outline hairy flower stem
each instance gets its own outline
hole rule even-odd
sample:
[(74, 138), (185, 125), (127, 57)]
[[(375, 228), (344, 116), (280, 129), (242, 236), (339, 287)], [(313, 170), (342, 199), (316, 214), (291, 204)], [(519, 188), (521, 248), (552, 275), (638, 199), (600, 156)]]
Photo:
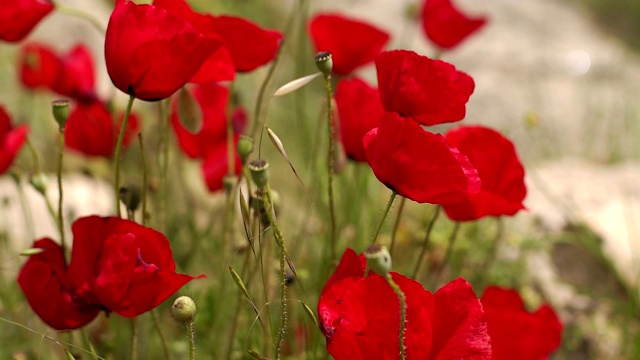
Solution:
[(195, 337), (194, 322), (190, 321), (187, 326), (187, 329), (189, 341), (189, 360), (195, 360)]
[(270, 223), (272, 227), (272, 229), (276, 243), (280, 249), (280, 292), (281, 310), (280, 327), (276, 335), (275, 342), (275, 351), (274, 355), (276, 359), (280, 359), (280, 352), (282, 343), (287, 327), (287, 308), (286, 285), (286, 250), (283, 238), (275, 218), (273, 206), (271, 199), (271, 189), (267, 183), (266, 189), (261, 189), (265, 210)]
[(333, 172), (334, 146), (334, 130), (332, 104), (333, 91), (332, 90), (331, 77), (330, 72), (324, 75), (325, 81), (325, 85), (327, 101), (327, 117), (328, 141), (329, 143), (327, 157), (328, 187), (328, 197), (330, 221), (330, 248), (331, 260), (336, 259), (336, 220), (334, 199), (333, 192)]
[(435, 212), (428, 225), (425, 237), (421, 251), (416, 263), (413, 273), (411, 278), (415, 280), (418, 273), (422, 263), (428, 247), (430, 243), (431, 234), (435, 223), (441, 211), (441, 205), (437, 205), (435, 211)]
[(64, 129), (65, 128), (61, 127), (59, 133), (58, 159), (57, 172), (57, 180), (59, 196), (58, 201), (58, 211), (57, 222), (60, 235), (61, 244), (62, 252), (66, 258), (66, 252), (67, 248), (66, 246), (64, 225), (63, 206), (63, 197), (62, 174), (64, 150)]
[(400, 204), (398, 209), (397, 214), (392, 231), (391, 236), (391, 241), (390, 245), (389, 250), (390, 255), (393, 255), (393, 252), (396, 241), (396, 237), (403, 211), (406, 200), (406, 198), (402, 197), (400, 201)]
[(373, 237), (373, 239), (372, 243), (376, 243), (380, 232), (386, 218), (395, 199), (397, 195), (398, 194), (394, 191), (393, 191), (388, 201), (384, 211), (383, 215), (375, 233)]
[(397, 284), (393, 281), (392, 276), (388, 273), (386, 276), (386, 280), (393, 290), (398, 298), (400, 306), (400, 328), (398, 337), (400, 352), (400, 360), (406, 360), (405, 351), (404, 340), (404, 336), (406, 324), (406, 307), (407, 309), (406, 300), (406, 296)]
[(131, 94), (125, 111), (125, 113), (116, 145), (114, 163), (115, 161), (114, 170), (114, 193), (115, 197), (116, 213), (118, 217), (121, 217), (120, 202), (119, 194), (120, 186), (120, 163), (121, 157), (122, 145), (133, 103), (135, 97)]

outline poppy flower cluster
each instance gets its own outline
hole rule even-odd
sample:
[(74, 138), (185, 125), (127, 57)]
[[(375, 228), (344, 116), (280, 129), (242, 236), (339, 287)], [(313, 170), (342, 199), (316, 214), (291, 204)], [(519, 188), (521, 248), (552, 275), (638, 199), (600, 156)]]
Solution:
[(558, 348), (561, 342), (563, 326), (555, 312), (549, 305), (545, 304), (533, 313), (527, 311), (519, 294), (514, 290), (489, 285), (485, 290), (481, 300), (486, 316), (489, 334), (492, 342), (492, 360), (508, 360), (512, 359), (533, 360), (546, 359)]
[(486, 24), (487, 20), (485, 17), (470, 17), (463, 13), (453, 4), (452, 0), (425, 0), (422, 7), (421, 16), (421, 22), (424, 32), (428, 39), (441, 49), (450, 49), (458, 46), (461, 42), (480, 29)]
[[(381, 359), (396, 360), (400, 351), (398, 341), (400, 325), (399, 302), (397, 296), (383, 277), (372, 272), (365, 278), (365, 261), (363, 255), (357, 256), (353, 250), (346, 249), (336, 270), (323, 288), (318, 305), (318, 312), (322, 331), (326, 338), (327, 351), (336, 359)], [(393, 280), (405, 294), (407, 304), (405, 336), (404, 341), (406, 359), (447, 359), (456, 358), (479, 359), (491, 359), (491, 344), (482, 306), (469, 284), (461, 278), (452, 281), (433, 294), (427, 291), (417, 282), (397, 273), (391, 272)]]
[(14, 126), (12, 125), (10, 116), (6, 111), (3, 106), (0, 106), (0, 174), (4, 173), (10, 167), (21, 148), (25, 142), (29, 129), (26, 125)]
[(108, 72), (115, 86), (122, 91), (143, 100), (152, 101), (167, 98), (188, 82), (201, 83), (215, 81), (233, 80), (236, 72), (250, 71), (270, 61), (275, 55), (279, 47), (282, 35), (276, 31), (264, 30), (244, 19), (228, 16), (215, 17), (194, 12), (184, 0), (156, 0), (151, 4), (136, 4), (127, 0), (118, 0), (109, 21), (105, 42), (105, 58)]
[(309, 23), (309, 34), (317, 52), (326, 51), (331, 52), (333, 64), (332, 70), (336, 75), (343, 76), (349, 75), (356, 69), (373, 61), (387, 43), (390, 37), (385, 31), (363, 21), (346, 17), (342, 15), (331, 13), (322, 13), (314, 16)]
[[(227, 115), (226, 111), (229, 97), (229, 88), (216, 83), (209, 83), (205, 84), (199, 84), (193, 87), (186, 95), (196, 100), (194, 105), (199, 109), (190, 109), (194, 112), (201, 114), (199, 129), (195, 131), (189, 130), (185, 124), (193, 114), (189, 114), (189, 110), (179, 111), (183, 108), (188, 107), (187, 98), (180, 96), (174, 99), (172, 103), (171, 123), (177, 138), (179, 146), (186, 155), (194, 159), (202, 159), (201, 170), (208, 189), (212, 192), (222, 189), (224, 176), (228, 173), (227, 136)], [(246, 123), (246, 114), (240, 106), (231, 115), (231, 119), (234, 129), (234, 134), (241, 133)], [(234, 135), (234, 167), (236, 175), (240, 173), (242, 165), (239, 157), (235, 150), (237, 144), (238, 136)]]
[(56, 330), (69, 330), (81, 327), (93, 320), (102, 309), (107, 313), (114, 312), (125, 317), (134, 317), (156, 307), (184, 285), (191, 281), (194, 277), (177, 273), (168, 240), (161, 233), (128, 220), (112, 217), (91, 216), (78, 219), (72, 226), (73, 242), (70, 261), (67, 267), (62, 248), (51, 239), (46, 238), (35, 241), (33, 247), (42, 251), (29, 257), (18, 275), (18, 282), (32, 309), (46, 323)]
[(466, 112), (466, 103), (474, 89), (473, 79), (446, 62), (430, 59), (410, 51), (396, 50), (381, 53), (376, 59), (380, 102), (385, 112), (379, 126), (370, 130), (362, 140), (367, 161), (378, 179), (386, 186), (402, 196), (421, 203), (452, 204), (462, 201), (468, 193), (478, 193), (481, 182), (477, 171), (465, 156), (447, 142), (443, 137), (424, 130), (421, 125), (430, 125), (461, 120)]
[[(98, 98), (95, 88), (95, 71), (94, 60), (90, 50), (85, 46), (81, 44), (75, 46), (66, 53), (60, 56), (47, 46), (35, 43), (29, 43), (22, 47), (18, 64), (21, 83), (28, 89), (46, 89), (68, 98), (75, 100), (75, 104), (71, 110), (65, 126), (65, 146), (87, 156), (96, 156), (110, 158), (114, 151), (123, 113), (117, 114), (118, 122), (114, 123), (113, 116), (103, 101)], [(123, 148), (127, 148), (139, 130), (140, 122), (137, 115), (131, 114), (126, 131), (123, 143)]]
[(49, 0), (3, 0), (0, 10), (0, 39), (9, 42), (18, 42), (25, 38), (38, 23), (54, 9), (53, 1)]

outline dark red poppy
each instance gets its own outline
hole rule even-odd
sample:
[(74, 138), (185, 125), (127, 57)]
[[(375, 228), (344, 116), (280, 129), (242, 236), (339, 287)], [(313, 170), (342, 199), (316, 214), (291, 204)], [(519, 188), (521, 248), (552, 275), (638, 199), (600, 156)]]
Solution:
[(47, 237), (34, 242), (33, 248), (42, 249), (41, 253), (30, 257), (21, 269), (17, 281), (34, 312), (47, 324), (56, 330), (70, 330), (84, 326), (95, 318), (101, 309), (99, 305), (89, 303), (78, 295), (68, 278), (64, 256), (60, 246)]
[(2, 106), (0, 106), (0, 174), (4, 173), (11, 165), (26, 140), (29, 129), (26, 125), (22, 125), (14, 127), (11, 123), (11, 119), (8, 114)]
[[(396, 360), (399, 355), (398, 337), (400, 320), (398, 299), (392, 289), (382, 277), (372, 272), (365, 279), (364, 274), (365, 262), (362, 255), (358, 257), (353, 250), (347, 249), (341, 259), (340, 264), (323, 289), (318, 305), (318, 313), (322, 331), (326, 338), (328, 352), (336, 359), (367, 359)], [(392, 277), (402, 290), (407, 300), (406, 326), (404, 343), (407, 359), (449, 359), (454, 358), (477, 359), (491, 359), (491, 348), (482, 307), (469, 284), (460, 278), (449, 283), (432, 295), (417, 282), (397, 273), (391, 272)]]
[(468, 75), (456, 69), (452, 64), (439, 60), (433, 60), (410, 51), (402, 50), (382, 52), (376, 59), (377, 77), (381, 101), (386, 111), (393, 112), (413, 118), (425, 126), (462, 120), (465, 116), (467, 110), (465, 106), (475, 87), (473, 79)]
[(353, 78), (346, 80), (342, 80), (338, 82), (336, 89), (335, 99), (338, 111), (341, 140), (345, 151), (348, 156), (355, 161), (366, 162), (366, 156), (362, 140), (365, 134), (375, 127), (378, 127), (384, 115), (384, 110), (380, 101), (377, 89), (369, 85), (359, 78)]
[[(215, 192), (223, 189), (223, 182), (224, 178), (229, 172), (227, 144), (226, 138), (220, 142), (213, 144), (206, 151), (201, 167), (202, 174), (208, 189), (211, 192)], [(242, 168), (242, 164), (236, 150), (238, 139), (237, 135), (234, 139), (233, 151), (234, 153), (234, 173), (236, 176), (240, 174)]]
[(274, 59), (276, 55), (283, 37), (281, 33), (273, 30), (263, 29), (251, 22), (240, 17), (228, 16), (220, 16), (215, 18), (215, 28), (222, 40), (225, 47), (231, 56), (237, 72), (248, 72), (268, 63)]
[(172, 15), (166, 10), (152, 5), (144, 4), (139, 5), (127, 0), (119, 0), (110, 18), (106, 33), (105, 44), (105, 55), (107, 70), (115, 86), (122, 91), (143, 100), (152, 101), (168, 97), (190, 80), (200, 69), (205, 62), (221, 46), (221, 42), (202, 33), (182, 18)]
[(94, 101), (97, 97), (95, 93), (95, 74), (93, 57), (90, 50), (85, 46), (81, 44), (71, 49), (69, 52), (60, 58), (61, 68), (57, 77), (56, 81), (51, 89), (61, 95), (81, 101), (89, 102)]
[(53, 88), (59, 76), (61, 65), (60, 59), (48, 46), (35, 43), (29, 43), (21, 48), (18, 62), (20, 79), (23, 85), (30, 89), (44, 88), (51, 89)]
[(524, 181), (524, 169), (517, 155), (514, 145), (506, 138), (496, 131), (482, 126), (463, 126), (449, 131), (445, 137), (448, 142), (468, 158), (471, 163), (477, 170), (482, 183), (480, 190), (477, 194), (468, 194), (463, 202), (443, 206), (446, 213), (452, 220), (463, 221), (475, 220), (487, 216), (513, 215), (524, 208), (522, 202), (526, 195), (526, 187)]
[[(194, 12), (186, 1), (182, 0), (154, 0), (152, 5), (167, 10), (170, 14), (183, 19), (204, 35), (210, 38), (221, 42), (222, 40), (216, 31), (216, 19), (211, 15)], [(203, 83), (215, 81), (232, 81), (235, 77), (235, 69), (233, 60), (226, 47), (220, 46), (204, 63), (196, 74), (190, 80), (190, 82), (197, 83)]]
[(0, 39), (10, 42), (17, 42), (25, 38), (28, 34), (39, 22), (43, 18), (53, 10), (54, 6), (51, 0), (4, 0), (0, 9)]
[(341, 15), (330, 14), (316, 14), (309, 23), (309, 33), (317, 51), (328, 51), (332, 53), (333, 67), (333, 72), (338, 75), (345, 75), (349, 74), (359, 67), (370, 63), (383, 49), (389, 39), (388, 33), (362, 21), (351, 19)]
[(79, 219), (72, 225), (73, 239), (73, 246), (68, 272), (69, 281), (76, 286), (78, 295), (94, 302), (122, 316), (133, 317), (152, 309), (157, 306), (195, 277), (174, 272), (176, 267), (167, 238), (159, 232), (131, 221), (115, 217), (105, 217), (91, 216)]
[[(79, 103), (71, 112), (65, 126), (65, 145), (69, 148), (88, 156), (99, 156), (109, 158), (113, 155), (124, 114), (120, 112), (118, 124), (114, 123), (112, 115), (104, 104), (98, 100), (91, 103)], [(126, 131), (123, 140), (123, 149), (126, 149), (137, 134), (140, 126), (138, 116), (132, 113), (129, 118)]]
[(532, 313), (526, 310), (522, 300), (517, 291), (489, 285), (485, 290), (481, 301), (485, 311), (488, 329), (492, 344), (493, 352), (492, 360), (509, 360), (513, 359), (534, 360), (547, 359), (559, 346), (561, 342), (563, 326), (553, 309), (547, 304), (543, 305), (536, 311)]
[(455, 47), (462, 41), (485, 25), (487, 20), (486, 17), (477, 17), (471, 18), (464, 14), (454, 6), (451, 0), (425, 0), (422, 9), (422, 23), (423, 29), (427, 37), (437, 46), (444, 49), (449, 49)]
[(424, 130), (421, 126), (410, 118), (404, 118), (394, 113), (385, 113), (380, 126), (367, 133), (363, 139), (367, 160), (378, 180), (392, 190), (396, 191), (399, 195), (420, 203), (451, 204), (464, 200), (467, 193), (476, 193), (480, 190), (481, 184), (477, 171), (465, 156), (452, 146), (440, 134), (434, 134)]

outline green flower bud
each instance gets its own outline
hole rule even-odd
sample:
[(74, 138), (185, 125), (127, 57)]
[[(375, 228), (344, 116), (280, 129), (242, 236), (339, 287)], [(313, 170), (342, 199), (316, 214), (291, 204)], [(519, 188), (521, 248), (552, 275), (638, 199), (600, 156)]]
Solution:
[(246, 162), (250, 154), (253, 152), (254, 144), (253, 138), (245, 135), (241, 135), (238, 140), (237, 149), (238, 154), (242, 162), (242, 164), (246, 164)]
[(268, 169), (269, 165), (267, 161), (261, 159), (257, 159), (250, 162), (248, 166), (251, 174), (252, 179), (259, 189), (264, 189), (268, 183), (269, 177)]
[(66, 99), (61, 99), (52, 101), (52, 111), (55, 121), (58, 123), (59, 129), (62, 132), (64, 129), (66, 123), (69, 116), (69, 107), (70, 101)]
[(391, 269), (391, 257), (386, 247), (377, 244), (373, 244), (367, 248), (364, 253), (368, 267), (378, 274), (387, 277)]
[(318, 69), (322, 72), (325, 77), (331, 74), (333, 64), (332, 57), (331, 53), (327, 51), (320, 51), (315, 56), (315, 62)]
[(194, 319), (196, 315), (196, 305), (194, 301), (190, 297), (186, 296), (179, 296), (174, 302), (171, 308), (171, 313), (173, 317), (177, 322), (185, 324), (191, 323)]

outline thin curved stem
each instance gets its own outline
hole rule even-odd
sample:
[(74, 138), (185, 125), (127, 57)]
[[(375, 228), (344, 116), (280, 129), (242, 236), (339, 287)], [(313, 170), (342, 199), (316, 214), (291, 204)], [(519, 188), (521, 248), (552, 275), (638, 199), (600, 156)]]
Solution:
[(460, 227), (460, 222), (456, 221), (454, 224), (454, 227), (449, 237), (448, 245), (442, 262), (436, 271), (433, 278), (434, 284), (438, 283), (445, 267), (446, 267), (451, 257), (453, 250), (454, 245), (458, 235)]
[(424, 258), (427, 249), (429, 244), (432, 231), (435, 223), (441, 211), (441, 205), (437, 205), (434, 214), (428, 225), (428, 226), (423, 244), (422, 249), (416, 263), (413, 273), (411, 278), (415, 280), (418, 273)]
[(156, 310), (157, 309), (151, 309), (151, 311), (150, 311), (154, 325), (155, 328), (160, 338), (163, 351), (166, 360), (171, 360), (171, 354), (169, 350), (167, 342), (159, 322), (158, 317)]
[(406, 200), (406, 198), (402, 196), (400, 203), (397, 214), (396, 218), (391, 235), (391, 241), (390, 245), (389, 250), (390, 255), (393, 255), (393, 252), (396, 241), (396, 237), (403, 211)]
[(275, 70), (279, 62), (284, 42), (281, 42), (279, 46), (275, 56), (268, 70), (266, 77), (262, 83), (258, 93), (255, 107), (254, 112), (254, 120), (251, 132), (251, 135), (254, 140), (257, 134), (257, 130), (262, 127), (263, 122), (261, 119), (262, 108), (264, 100), (264, 96), (267, 88), (275, 72)]
[[(142, 181), (141, 195), (142, 199), (142, 207), (141, 211), (142, 213), (141, 222), (143, 226), (146, 226), (147, 212), (147, 197), (148, 177), (148, 173), (145, 154), (145, 150), (143, 140), (142, 133), (138, 133), (138, 137), (141, 155), (142, 169), (143, 174)], [(167, 344), (162, 344), (165, 346)], [(154, 317), (155, 320), (155, 314)]]
[(63, 163), (64, 149), (64, 128), (60, 128), (59, 135), (58, 161), (57, 172), (57, 180), (59, 197), (58, 202), (58, 212), (57, 221), (60, 235), (62, 252), (66, 259), (66, 246), (64, 225), (63, 206), (63, 197), (62, 174)]
[(102, 34), (106, 34), (106, 29), (98, 19), (92, 15), (77, 9), (67, 7), (62, 5), (57, 2), (54, 3), (55, 8), (58, 13), (64, 14), (83, 19), (89, 22), (93, 26)]
[(325, 74), (325, 86), (327, 101), (327, 117), (328, 125), (327, 123), (328, 137), (327, 165), (328, 179), (328, 197), (330, 221), (330, 249), (331, 259), (336, 259), (336, 224), (335, 203), (333, 193), (333, 181), (334, 135), (334, 130), (332, 104), (332, 100), (333, 94), (330, 74)]
[(115, 153), (114, 186), (115, 203), (116, 207), (116, 213), (118, 217), (121, 217), (120, 202), (119, 194), (120, 186), (120, 165), (122, 146), (124, 135), (126, 131), (129, 118), (133, 103), (135, 99), (134, 95), (130, 95), (128, 103), (125, 112), (124, 118), (122, 122), (120, 131), (116, 145)]
[(406, 310), (407, 306), (406, 301), (406, 296), (397, 284), (393, 280), (390, 274), (386, 274), (386, 279), (388, 283), (394, 291), (399, 300), (400, 308), (400, 328), (398, 336), (398, 339), (400, 351), (400, 360), (406, 360), (404, 341), (404, 336), (406, 324)]
[(372, 243), (376, 243), (378, 237), (385, 220), (396, 197), (397, 193), (393, 191), (388, 201), (384, 211), (383, 215), (375, 233), (373, 239)]

